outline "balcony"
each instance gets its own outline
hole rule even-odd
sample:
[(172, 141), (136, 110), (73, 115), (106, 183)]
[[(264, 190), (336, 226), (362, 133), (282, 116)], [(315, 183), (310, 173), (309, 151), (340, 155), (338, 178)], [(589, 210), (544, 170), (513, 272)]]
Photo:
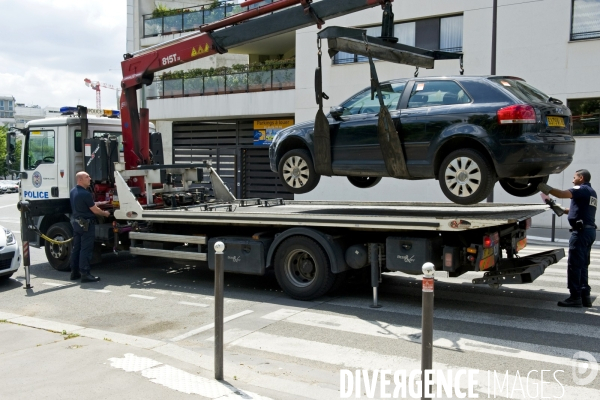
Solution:
[(293, 89), (295, 89), (295, 73), (294, 60), (279, 60), (269, 62), (265, 64), (236, 65), (230, 68), (204, 69), (197, 69), (186, 71), (178, 71), (170, 73), (166, 73), (147, 88), (147, 99), (173, 98), (180, 97), (214, 95)]
[(237, 14), (269, 4), (273, 3), (274, 0), (262, 0), (264, 1), (248, 6), (244, 7), (228, 2), (217, 2), (218, 6), (212, 5), (207, 5), (190, 8), (172, 10), (158, 7), (152, 14), (143, 15), (143, 38), (190, 31), (196, 30), (201, 26), (219, 21)]

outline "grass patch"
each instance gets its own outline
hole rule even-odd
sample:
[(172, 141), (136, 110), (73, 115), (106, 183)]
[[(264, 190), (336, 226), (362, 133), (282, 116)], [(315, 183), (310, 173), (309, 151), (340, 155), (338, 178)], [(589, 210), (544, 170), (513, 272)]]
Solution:
[(66, 330), (63, 330), (62, 333), (64, 340), (66, 340), (78, 337), (81, 335), (74, 333), (67, 333)]

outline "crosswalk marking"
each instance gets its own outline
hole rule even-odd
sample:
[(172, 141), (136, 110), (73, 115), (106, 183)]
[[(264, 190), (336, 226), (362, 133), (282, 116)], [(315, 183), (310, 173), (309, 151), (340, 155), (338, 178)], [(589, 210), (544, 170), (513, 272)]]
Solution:
[(144, 299), (149, 300), (153, 300), (157, 298), (155, 297), (148, 296), (135, 294), (130, 294), (129, 297)]
[(109, 290), (102, 289), (88, 288), (84, 288), (84, 290), (97, 293), (111, 293), (111, 291)]
[(56, 287), (60, 287), (65, 286), (65, 284), (61, 284), (48, 282), (43, 282), (42, 284), (47, 286)]
[(210, 306), (209, 305), (200, 303), (196, 303), (183, 301), (181, 301), (177, 303), (179, 304), (192, 306), (199, 307), (205, 308)]
[[(202, 332), (214, 329), (214, 323), (206, 325), (178, 336), (170, 340), (174, 342), (183, 340)], [(253, 310), (246, 310), (239, 313), (223, 318), (224, 323), (243, 316), (253, 313)]]

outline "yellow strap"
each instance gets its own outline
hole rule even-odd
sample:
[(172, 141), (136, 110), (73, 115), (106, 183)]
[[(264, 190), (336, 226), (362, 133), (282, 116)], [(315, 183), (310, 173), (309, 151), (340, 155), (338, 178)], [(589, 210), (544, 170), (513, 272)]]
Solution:
[(53, 244), (59, 245), (66, 244), (72, 241), (74, 239), (72, 238), (71, 238), (65, 241), (59, 241), (52, 239), (45, 235), (40, 233), (40, 237), (49, 242)]

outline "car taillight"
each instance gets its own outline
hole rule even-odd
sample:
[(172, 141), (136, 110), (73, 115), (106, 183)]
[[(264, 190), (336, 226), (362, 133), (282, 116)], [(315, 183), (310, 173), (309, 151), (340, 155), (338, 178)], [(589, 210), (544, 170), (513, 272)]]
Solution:
[(497, 111), (497, 115), (499, 124), (515, 124), (532, 123), (536, 123), (536, 115), (535, 111), (533, 107), (528, 105), (510, 105), (512, 106), (504, 107)]
[(499, 243), (499, 235), (496, 231), (495, 233), (488, 235), (484, 236), (483, 239), (483, 247), (486, 248), (490, 248), (494, 246), (495, 244)]

